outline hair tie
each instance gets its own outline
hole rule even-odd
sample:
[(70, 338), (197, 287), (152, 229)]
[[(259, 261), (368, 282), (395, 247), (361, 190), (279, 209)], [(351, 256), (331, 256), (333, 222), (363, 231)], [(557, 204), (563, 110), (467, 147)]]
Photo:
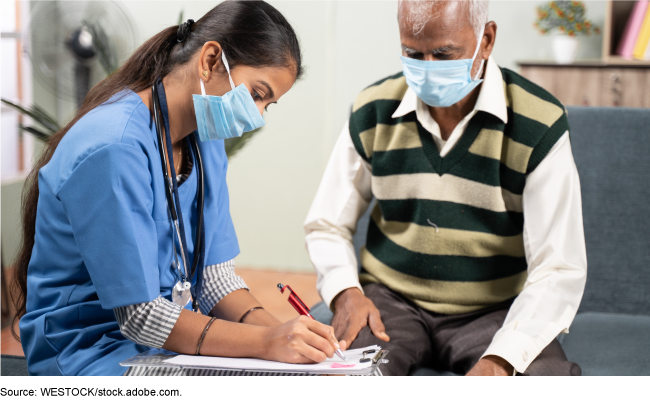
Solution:
[(179, 26), (177, 33), (177, 43), (180, 43), (186, 40), (190, 33), (192, 25), (194, 24), (194, 20), (192, 19), (188, 19), (187, 21), (180, 25)]

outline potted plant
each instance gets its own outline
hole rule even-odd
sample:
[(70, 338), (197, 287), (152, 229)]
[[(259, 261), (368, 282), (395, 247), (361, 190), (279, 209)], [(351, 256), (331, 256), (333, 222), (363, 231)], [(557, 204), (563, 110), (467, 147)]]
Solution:
[(590, 20), (586, 19), (586, 8), (584, 2), (580, 1), (551, 1), (537, 7), (537, 19), (534, 25), (542, 34), (555, 34), (552, 45), (553, 53), (556, 62), (560, 64), (568, 64), (573, 62), (577, 52), (578, 44), (577, 35), (591, 35), (592, 33), (599, 34), (601, 29), (593, 24)]

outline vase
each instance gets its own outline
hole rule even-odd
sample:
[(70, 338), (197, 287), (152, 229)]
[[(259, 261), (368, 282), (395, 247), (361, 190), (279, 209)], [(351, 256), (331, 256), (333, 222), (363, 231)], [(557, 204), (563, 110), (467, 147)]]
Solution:
[(568, 64), (572, 63), (575, 59), (578, 47), (578, 41), (576, 37), (572, 37), (564, 35), (553, 36), (552, 47), (555, 61), (559, 64)]

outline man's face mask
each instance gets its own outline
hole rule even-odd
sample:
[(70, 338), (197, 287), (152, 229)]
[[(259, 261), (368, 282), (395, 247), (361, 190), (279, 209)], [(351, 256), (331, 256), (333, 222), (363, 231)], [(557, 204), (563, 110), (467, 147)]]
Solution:
[(231, 77), (228, 63), (224, 51), (222, 51), (222, 60), (227, 71), (232, 90), (221, 96), (206, 95), (203, 80), (200, 79), (201, 95), (193, 94), (193, 101), (200, 140), (204, 142), (212, 140), (239, 137), (244, 133), (264, 126), (265, 122), (247, 88), (243, 83), (236, 87)]
[(478, 78), (482, 71), (484, 60), (481, 60), (481, 65), (476, 76), (472, 79), (471, 70), (481, 44), (484, 31), (483, 27), (472, 59), (430, 61), (418, 60), (402, 56), (403, 72), (409, 87), (415, 92), (418, 97), (428, 105), (434, 107), (448, 107), (460, 101), (484, 80)]

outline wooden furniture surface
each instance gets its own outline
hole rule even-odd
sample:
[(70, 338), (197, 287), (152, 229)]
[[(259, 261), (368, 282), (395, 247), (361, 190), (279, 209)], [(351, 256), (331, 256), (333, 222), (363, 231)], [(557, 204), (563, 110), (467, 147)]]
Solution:
[(562, 65), (551, 62), (519, 62), (520, 71), (523, 76), (547, 90), (566, 105), (591, 106), (618, 106), (627, 107), (650, 108), (650, 65), (623, 62), (615, 63), (610, 63), (600, 60), (578, 61), (572, 64)]

